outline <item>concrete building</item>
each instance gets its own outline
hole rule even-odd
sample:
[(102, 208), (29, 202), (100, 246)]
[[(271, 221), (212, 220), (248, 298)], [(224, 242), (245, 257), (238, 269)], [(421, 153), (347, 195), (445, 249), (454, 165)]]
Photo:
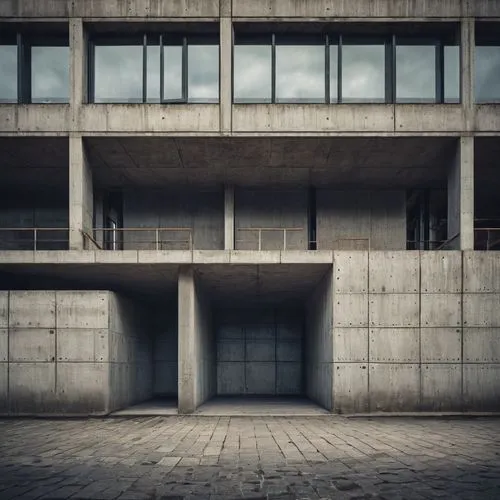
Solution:
[(0, 414), (106, 414), (152, 398), (172, 398), (174, 412), (192, 413), (229, 395), (243, 405), (255, 395), (274, 398), (303, 397), (334, 413), (389, 411), (487, 411), (500, 409), (500, 254), (500, 175), (500, 1), (494, 0), (306, 0), (0, 0)]

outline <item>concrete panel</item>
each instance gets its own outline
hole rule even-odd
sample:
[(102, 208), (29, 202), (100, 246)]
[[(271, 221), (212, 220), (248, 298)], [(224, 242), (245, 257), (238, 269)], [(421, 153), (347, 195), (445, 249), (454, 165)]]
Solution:
[[(475, 117), (474, 124), (476, 132), (498, 132), (500, 129), (500, 114), (499, 110), (500, 106), (497, 104), (486, 104), (484, 105), (475, 105)], [(488, 2), (492, 4), (495, 2)]]
[(370, 328), (369, 362), (419, 363), (419, 347), (420, 341), (418, 328)]
[(350, 131), (357, 132), (394, 132), (394, 106), (388, 105), (359, 105), (333, 106), (325, 104), (308, 104), (304, 105), (296, 104), (262, 104), (246, 105), (233, 105), (233, 132), (346, 132)]
[(85, 132), (131, 132), (136, 133), (138, 129), (143, 132), (219, 132), (219, 106), (215, 104), (168, 105), (162, 106), (143, 104), (139, 105), (135, 104), (89, 104), (82, 107), (80, 113), (80, 131)]
[(500, 294), (478, 294), (463, 294), (463, 322), (464, 326), (475, 327), (500, 327)]
[(369, 271), (370, 293), (418, 293), (420, 289), (419, 277), (420, 271), (420, 257), (419, 252), (372, 252), (369, 256)]
[(464, 362), (495, 363), (500, 363), (500, 328), (464, 328), (463, 333), (463, 350)]
[(10, 291), (9, 323), (10, 327), (29, 328), (55, 328), (55, 293), (46, 291)]
[(276, 394), (276, 366), (274, 362), (253, 362), (251, 363), (246, 363), (245, 366), (246, 394), (265, 395), (272, 395)]
[(425, 104), (399, 104), (395, 106), (395, 130), (398, 132), (430, 132), (434, 131), (445, 132), (458, 132), (465, 129), (465, 123), (461, 105), (457, 104), (437, 104), (433, 105)]
[(100, 414), (108, 412), (109, 384), (109, 363), (63, 363), (61, 362), (57, 364), (57, 387), (56, 389), (61, 413), (78, 414)]
[(9, 363), (9, 411), (13, 414), (34, 414), (53, 413), (57, 412), (57, 407), (55, 391), (55, 383), (56, 378), (55, 371), (55, 363)]
[(16, 0), (14, 1), (4, 1), (0, 2), (0, 16), (3, 17), (57, 17), (67, 17), (69, 14), (69, 3), (65, 0), (53, 0), (41, 2), (37, 0)]
[(226, 341), (217, 343), (217, 358), (218, 362), (231, 362), (238, 361), (243, 362), (245, 359), (245, 344), (239, 340), (234, 341)]
[(8, 328), (9, 324), (9, 292), (5, 291), (0, 291), (0, 328)]
[(108, 292), (82, 291), (83, 292), (69, 291), (67, 292), (61, 291), (56, 292), (57, 306), (57, 324), (58, 328), (94, 328), (99, 329), (108, 328), (109, 324), (108, 311)]
[(257, 361), (261, 362), (265, 362), (269, 361), (271, 362), (275, 361), (276, 355), (276, 347), (274, 339), (270, 342), (262, 341), (261, 342), (253, 341), (247, 341), (246, 346), (246, 357), (247, 361), (252, 362)]
[(335, 412), (340, 413), (360, 413), (368, 411), (369, 407), (368, 384), (368, 364), (344, 363), (333, 363), (333, 407)]
[(302, 359), (302, 345), (301, 341), (282, 341), (278, 340), (276, 347), (276, 360), (279, 362), (300, 362)]
[(154, 388), (153, 390), (154, 394), (167, 396), (176, 395), (178, 388), (178, 366), (177, 362), (161, 361), (156, 361), (154, 367)]
[(422, 293), (462, 293), (462, 255), (460, 252), (448, 251), (437, 251), (435, 252), (422, 252), (420, 255), (421, 281), (421, 289)]
[(370, 411), (418, 411), (420, 403), (420, 368), (418, 364), (382, 364), (374, 363), (370, 365)]
[(368, 252), (346, 252), (334, 251), (334, 291), (339, 294), (354, 293), (367, 293), (368, 287)]
[(9, 361), (14, 362), (51, 362), (55, 361), (55, 350), (56, 340), (55, 329), (48, 329), (30, 328), (28, 329), (14, 328), (9, 329)]
[(500, 293), (500, 255), (496, 252), (464, 252), (464, 278), (463, 289), (464, 293)]
[(500, 6), (497, 2), (493, 2), (490, 0), (476, 0), (473, 2), (471, 2), (471, 16), (482, 17), (500, 17)]
[(245, 393), (245, 363), (229, 362), (217, 362), (217, 395), (240, 395)]
[(334, 327), (368, 327), (368, 294), (334, 294), (333, 323)]
[(375, 327), (419, 327), (419, 294), (371, 294), (369, 308), (370, 326)]
[(8, 341), (9, 343), (8, 334), (8, 330), (6, 329), (0, 329), (0, 362), (4, 362), (8, 361)]
[(500, 411), (500, 377), (500, 364), (463, 364), (463, 386), (464, 408), (469, 410), (478, 411)]
[(8, 363), (0, 362), (0, 413), (7, 413), (8, 409), (8, 373), (9, 365)]
[(420, 298), (421, 302), (421, 327), (434, 327), (461, 326), (462, 322), (462, 305), (461, 294), (421, 294)]
[(406, 228), (406, 192), (401, 190), (399, 191), (372, 191), (370, 194), (370, 203), (371, 207), (370, 218), (370, 246), (371, 250), (406, 250), (406, 241), (407, 237)]
[(333, 333), (333, 358), (335, 362), (366, 362), (368, 359), (368, 328), (334, 328)]
[(88, 329), (83, 328), (79, 329), (57, 329), (57, 360), (65, 362), (69, 361), (78, 362), (109, 362), (109, 337), (107, 329)]
[(462, 368), (460, 364), (424, 364), (422, 367), (422, 390), (421, 411), (461, 411), (462, 407)]
[(277, 363), (276, 368), (276, 395), (300, 395), (303, 393), (302, 388), (302, 366), (300, 362), (286, 362), (282, 363)]
[(461, 361), (462, 328), (421, 328), (420, 334), (421, 336), (421, 361), (424, 363), (456, 363)]

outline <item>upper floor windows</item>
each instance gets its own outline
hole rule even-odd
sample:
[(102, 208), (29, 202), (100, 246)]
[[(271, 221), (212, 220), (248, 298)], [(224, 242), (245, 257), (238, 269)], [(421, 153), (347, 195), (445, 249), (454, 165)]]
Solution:
[(90, 101), (98, 103), (167, 103), (182, 102), (215, 103), (219, 102), (219, 53), (218, 38), (211, 36), (174, 36), (149, 34), (136, 37), (120, 38), (96, 38), (91, 42), (90, 51), (91, 60)]
[(476, 69), (475, 80), (475, 86), (476, 102), (481, 103), (500, 103), (500, 26), (498, 22), (480, 22), (476, 24), (476, 50), (475, 65)]
[(331, 103), (428, 103), (460, 102), (459, 45), (435, 39), (418, 39), (400, 36), (384, 36), (364, 37), (348, 35), (302, 36), (289, 36), (273, 34), (257, 37), (245, 35), (236, 37), (234, 49), (234, 65), (233, 94), (235, 103), (282, 103), (286, 102)]
[(29, 36), (18, 34), (0, 40), (0, 102), (25, 103), (69, 103), (69, 50), (67, 37), (53, 37)]

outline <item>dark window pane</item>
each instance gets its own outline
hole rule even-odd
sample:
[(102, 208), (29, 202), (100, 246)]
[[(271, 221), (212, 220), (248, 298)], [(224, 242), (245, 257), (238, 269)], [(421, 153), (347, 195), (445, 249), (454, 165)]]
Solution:
[(215, 103), (219, 101), (219, 49), (218, 45), (188, 45), (188, 101), (202, 103)]
[(459, 46), (444, 46), (444, 101), (450, 103), (456, 103), (460, 102), (460, 50)]
[(500, 102), (500, 46), (478, 46), (476, 49), (476, 102)]
[(288, 102), (292, 101), (305, 102), (325, 102), (325, 49), (324, 45), (278, 45), (276, 48), (276, 98), (277, 102)]
[(168, 46), (164, 46), (164, 100), (179, 100), (183, 99), (182, 78), (182, 56), (183, 46), (174, 46), (170, 45)]
[(147, 103), (159, 103), (160, 101), (160, 49), (159, 45), (149, 45), (147, 48)]
[(0, 45), (0, 102), (17, 102), (17, 46), (13, 45)]
[(272, 85), (271, 67), (272, 51), (271, 46), (267, 45), (236, 45), (234, 48), (234, 102), (259, 103), (266, 103), (271, 102), (272, 94), (271, 84)]
[(342, 48), (342, 102), (371, 102), (378, 103), (385, 102), (385, 45), (355, 45), (345, 44)]
[(100, 103), (110, 102), (121, 103), (133, 103), (142, 102), (143, 72), (143, 47), (140, 45), (131, 45), (127, 46), (95, 46), (95, 102)]
[(338, 102), (338, 45), (330, 45), (330, 55), (329, 53), (330, 61), (330, 102), (334, 103)]
[(31, 95), (33, 103), (64, 103), (69, 102), (69, 47), (51, 47), (33, 46), (31, 49), (32, 62), (31, 60)]
[(415, 103), (424, 102), (435, 102), (436, 98), (436, 50), (434, 45), (426, 45), (422, 46), (412, 45), (397, 45), (396, 50), (396, 98), (397, 102), (411, 102)]

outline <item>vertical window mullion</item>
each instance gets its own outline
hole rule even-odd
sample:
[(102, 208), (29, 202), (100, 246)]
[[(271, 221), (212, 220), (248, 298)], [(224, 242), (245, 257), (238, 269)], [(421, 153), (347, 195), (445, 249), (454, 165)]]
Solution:
[(271, 83), (272, 87), (271, 92), (271, 101), (273, 104), (276, 103), (276, 44), (275, 35), (273, 32), (272, 37), (272, 54), (271, 52), (272, 57), (271, 61), (272, 65), (271, 70)]
[(183, 102), (188, 102), (188, 70), (189, 72), (188, 63), (188, 48), (187, 37), (183, 37), (182, 60), (182, 98)]
[(22, 104), (23, 100), (23, 78), (24, 80), (23, 61), (24, 60), (23, 53), (22, 38), (20, 33), (17, 33), (16, 37), (17, 51), (17, 102)]
[(391, 103), (396, 103), (397, 99), (397, 93), (396, 95), (397, 89), (396, 90), (397, 83), (397, 76), (396, 71), (397, 73), (396, 62), (396, 35), (392, 35), (391, 40), (391, 94), (392, 100), (391, 98)]
[(163, 39), (163, 35), (160, 35), (160, 89), (160, 102), (163, 103), (164, 101), (164, 50)]
[(325, 101), (328, 105), (331, 101), (330, 96), (330, 45), (329, 36), (325, 34)]
[(87, 63), (87, 100), (89, 103), (93, 103), (95, 99), (95, 43), (90, 39), (88, 44)]
[(342, 34), (340, 34), (338, 40), (338, 78), (337, 82), (338, 90), (337, 101), (338, 103), (342, 103), (342, 56), (343, 38)]
[(142, 97), (143, 103), (147, 103), (147, 40), (147, 34), (144, 34), (143, 39), (143, 82)]
[(441, 40), (436, 42), (435, 47), (436, 55), (435, 53), (436, 63), (436, 103), (444, 103), (444, 46)]

